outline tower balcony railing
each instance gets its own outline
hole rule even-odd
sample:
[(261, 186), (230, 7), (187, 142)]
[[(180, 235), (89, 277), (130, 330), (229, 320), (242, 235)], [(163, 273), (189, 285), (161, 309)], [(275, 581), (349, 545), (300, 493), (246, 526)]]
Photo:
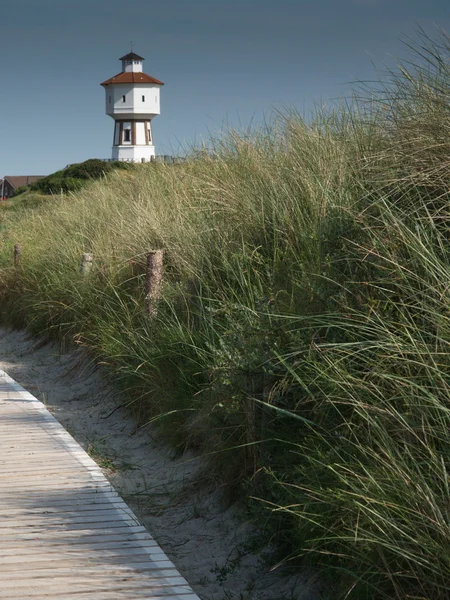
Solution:
[(148, 160), (136, 161), (132, 159), (128, 158), (119, 158), (115, 159), (111, 158), (107, 158), (99, 159), (105, 162), (117, 162), (138, 163), (143, 162), (141, 163), (154, 162), (161, 162), (170, 164), (186, 162), (186, 157), (179, 156), (165, 155), (155, 155)]

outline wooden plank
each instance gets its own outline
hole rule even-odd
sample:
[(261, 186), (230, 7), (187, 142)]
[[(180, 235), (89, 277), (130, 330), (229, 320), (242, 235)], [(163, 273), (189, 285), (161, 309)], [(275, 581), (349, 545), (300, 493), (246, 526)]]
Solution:
[[(173, 567), (159, 569), (150, 567), (145, 563), (129, 563), (131, 564), (91, 565), (84, 567), (81, 575), (76, 569), (69, 567), (64, 567), (53, 564), (38, 568), (34, 565), (29, 569), (27, 569), (27, 576), (32, 580), (72, 577), (84, 577), (95, 580), (100, 577), (137, 577), (142, 575), (149, 580), (158, 579), (163, 579), (169, 577), (179, 577), (178, 571)], [(0, 572), (0, 583), (6, 580), (13, 581), (10, 574)]]
[[(116, 589), (112, 591), (102, 592), (95, 591), (84, 593), (72, 592), (65, 590), (55, 591), (54, 594), (49, 593), (44, 596), (56, 600), (133, 600), (139, 598), (146, 598), (154, 600), (199, 600), (197, 595), (191, 593), (185, 594), (177, 593), (161, 594), (160, 591), (151, 588), (146, 590), (142, 589), (129, 590), (125, 589)], [(25, 599), (30, 598), (37, 598), (42, 599), (42, 595), (38, 592), (32, 590), (25, 591), (15, 598)], [(15, 597), (5, 594), (0, 591), (0, 598), (7, 600)]]
[(42, 478), (28, 479), (21, 483), (18, 479), (7, 483), (1, 482), (2, 494), (9, 492), (15, 493), (28, 485), (36, 492), (46, 490), (63, 490), (69, 492), (78, 489), (103, 489), (107, 490), (112, 489), (110, 484), (106, 481), (103, 481), (99, 478), (91, 480), (84, 477), (71, 477), (69, 475), (64, 478), (59, 478), (45, 482)]
[[(11, 564), (25, 563), (28, 566), (32, 566), (32, 562), (54, 561), (61, 565), (65, 560), (74, 562), (80, 564), (90, 563), (99, 559), (99, 547), (91, 549), (87, 548), (78, 549), (58, 548), (54, 552), (42, 550), (40, 547), (35, 551), (28, 545), (27, 549), (22, 552), (16, 549), (14, 552), (8, 551), (2, 551), (0, 555), (2, 567)], [(166, 561), (168, 559), (158, 546), (149, 547), (141, 546), (136, 544), (125, 548), (116, 548), (110, 549), (102, 548), (101, 560), (110, 560), (114, 562), (127, 562), (127, 559), (136, 560), (136, 556), (145, 557), (150, 554), (153, 561)]]
[(127, 600), (145, 598), (156, 600), (199, 600), (173, 564), (106, 479), (98, 466), (63, 428), (41, 403), (0, 370), (0, 598), (13, 600), (51, 598), (55, 600)]
[(120, 575), (104, 577), (78, 577), (72, 573), (72, 576), (47, 578), (37, 578), (31, 582), (24, 585), (18, 585), (13, 582), (7, 581), (2, 582), (2, 591), (9, 589), (12, 594), (14, 589), (19, 590), (36, 586), (41, 591), (47, 593), (54, 590), (56, 586), (64, 586), (65, 590), (89, 591), (94, 589), (101, 590), (106, 590), (111, 589), (110, 581), (113, 581), (116, 587), (123, 587), (125, 582), (127, 588), (151, 586), (160, 592), (168, 588), (182, 588), (182, 593), (187, 593), (190, 591), (185, 580), (181, 576), (175, 577), (165, 577), (151, 578), (146, 574), (139, 574), (128, 576)]
[[(59, 585), (55, 582), (43, 580), (35, 590), (29, 586), (21, 586), (0, 591), (0, 597), (14, 598), (33, 597), (42, 598), (43, 594), (47, 597), (58, 597), (62, 592), (67, 594), (68, 588), (72, 594), (78, 594), (97, 592), (97, 593), (108, 592), (112, 586), (106, 582), (90, 585), (85, 583), (77, 584), (72, 582), (69, 588), (65, 583)], [(120, 593), (127, 592), (130, 594), (129, 599), (134, 597), (137, 594), (142, 597), (143, 592), (158, 594), (158, 596), (178, 596), (192, 592), (188, 586), (178, 585), (155, 585), (150, 582), (138, 581), (122, 581), (114, 584), (114, 589)]]
[[(154, 569), (158, 570), (165, 569), (175, 569), (174, 564), (168, 560), (160, 560), (162, 561), (153, 560), (147, 555), (130, 556), (125, 560), (118, 561), (102, 555), (100, 553), (101, 557), (101, 562), (93, 564), (92, 561), (68, 560), (53, 562), (53, 564), (48, 561), (33, 561), (32, 568), (35, 570), (46, 569), (52, 564), (54, 570), (61, 568), (72, 568), (81, 574), (86, 567), (97, 566), (101, 565), (105, 568), (109, 566), (116, 566), (120, 563), (138, 570), (144, 565), (149, 569)], [(11, 579), (15, 574), (17, 581), (21, 581), (23, 573), (27, 571), (28, 567), (28, 562), (23, 562), (10, 563), (3, 567), (2, 565), (2, 570), (7, 570), (11, 575)]]
[(97, 476), (97, 471), (94, 467), (90, 467), (79, 464), (72, 463), (72, 465), (68, 462), (61, 465), (56, 465), (52, 463), (47, 465), (43, 464), (39, 467), (30, 465), (28, 469), (25, 463), (18, 465), (15, 469), (11, 466), (3, 468), (0, 465), (0, 481), (3, 479), (10, 479), (15, 475), (20, 475), (20, 477), (35, 477), (37, 473), (43, 473), (47, 476), (62, 473), (68, 473), (70, 469), (70, 474), (77, 473), (84, 473), (84, 474), (92, 472), (93, 476)]
[(66, 504), (54, 506), (37, 507), (32, 505), (28, 507), (21, 505), (21, 508), (15, 508), (14, 506), (6, 511), (2, 508), (0, 512), (0, 520), (13, 517), (30, 516), (37, 516), (43, 513), (43, 508), (45, 508), (44, 513), (46, 515), (61, 515), (65, 518), (67, 518), (72, 514), (82, 514), (87, 516), (101, 512), (111, 510), (111, 502), (96, 503), (88, 502), (90, 503), (78, 504)]
[(10, 597), (14, 597), (13, 593), (17, 593), (20, 598), (19, 591), (23, 594), (24, 590), (36, 588), (36, 590), (46, 594), (50, 592), (54, 592), (55, 588), (73, 591), (84, 592), (88, 592), (92, 590), (107, 591), (111, 588), (111, 582), (117, 588), (126, 586), (127, 589), (151, 587), (160, 593), (166, 591), (168, 587), (173, 594), (174, 587), (182, 593), (187, 593), (191, 590), (187, 587), (185, 580), (181, 577), (167, 578), (159, 578), (152, 580), (145, 575), (128, 577), (119, 576), (108, 578), (85, 578), (72, 575), (72, 577), (56, 578), (46, 578), (36, 579), (23, 586), (15, 584), (12, 582), (2, 582), (2, 591), (10, 590)]
[[(163, 569), (159, 570), (155, 569), (150, 570), (145, 568), (136, 569), (131, 566), (113, 565), (109, 568), (91, 566), (84, 569), (82, 575), (78, 575), (72, 568), (53, 568), (49, 567), (45, 569), (35, 570), (32, 568), (27, 570), (27, 577), (31, 584), (38, 583), (44, 579), (66, 581), (75, 578), (79, 581), (96, 581), (106, 579), (121, 579), (128, 578), (137, 579), (142, 578), (148, 581), (163, 580), (175, 578), (176, 579), (180, 578), (179, 572), (175, 569)], [(17, 582), (11, 581), (10, 577), (4, 574), (0, 573), (0, 590), (8, 580), (14, 586)]]
[[(101, 506), (117, 499), (117, 495), (112, 494), (107, 491), (102, 494), (95, 492), (91, 494), (89, 490), (77, 493), (76, 495), (66, 494), (62, 497), (48, 498), (37, 493), (33, 495), (33, 498), (29, 498), (18, 493), (13, 496), (9, 495), (9, 502), (11, 506), (17, 506), (20, 502), (20, 506), (25, 509), (28, 507), (35, 508), (44, 508), (61, 507), (62, 509), (66, 506), (72, 507), (77, 506), (81, 507), (86, 505), (91, 506)], [(6, 506), (8, 505), (8, 495), (4, 495), (0, 494), (0, 503)]]
[[(102, 543), (119, 542), (124, 543), (138, 541), (140, 543), (144, 541), (154, 541), (148, 532), (143, 528), (134, 528), (128, 527), (127, 533), (103, 531), (99, 533), (91, 530), (83, 530), (60, 532), (49, 531), (37, 536), (31, 533), (22, 533), (3, 535), (1, 541), (2, 547), (7, 547), (17, 545), (21, 547), (25, 546), (25, 541), (34, 545), (41, 543), (48, 545), (50, 540), (53, 547), (62, 544), (77, 544), (77, 545)], [(131, 534), (128, 530), (132, 530)]]
[(75, 523), (54, 523), (44, 524), (41, 526), (35, 526), (32, 522), (23, 524), (17, 521), (10, 520), (9, 527), (4, 526), (0, 523), (0, 536), (3, 536), (4, 532), (10, 530), (12, 526), (18, 530), (22, 529), (35, 532), (36, 533), (40, 533), (50, 529), (54, 529), (63, 531), (84, 529), (88, 525), (91, 530), (96, 529), (111, 528), (109, 529), (118, 528), (123, 528), (124, 525), (128, 527), (136, 524), (137, 521), (112, 520), (108, 521), (100, 521), (87, 523), (83, 522)]
[(153, 549), (160, 551), (159, 547), (155, 540), (151, 539), (141, 539), (138, 543), (135, 539), (127, 541), (121, 539), (114, 541), (106, 540), (101, 535), (96, 542), (91, 540), (87, 541), (81, 541), (68, 538), (64, 539), (56, 538), (50, 546), (47, 539), (37, 540), (33, 540), (24, 547), (23, 540), (2, 540), (0, 556), (11, 556), (18, 553), (23, 556), (37, 552), (41, 553), (44, 549), (45, 553), (61, 552), (60, 545), (63, 552), (90, 552), (93, 548), (96, 552), (100, 547), (106, 550), (121, 550), (125, 548), (134, 549), (138, 547), (146, 548), (149, 553)]

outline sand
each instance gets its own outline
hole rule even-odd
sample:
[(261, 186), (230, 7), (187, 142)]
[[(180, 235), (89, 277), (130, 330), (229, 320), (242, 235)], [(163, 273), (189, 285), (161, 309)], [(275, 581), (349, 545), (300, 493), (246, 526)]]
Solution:
[(26, 332), (0, 329), (0, 367), (45, 404), (50, 411), (102, 468), (107, 477), (127, 502), (202, 600), (317, 600), (320, 596), (311, 573), (286, 573), (285, 569), (273, 569), (248, 550), (256, 531), (246, 522), (244, 512), (236, 506), (227, 507), (221, 493), (205, 475), (206, 459), (188, 452), (178, 457), (161, 439), (153, 425), (139, 429), (125, 406), (127, 400), (118, 396), (105, 380), (100, 367), (91, 364), (81, 348), (62, 354), (58, 346), (29, 336)]

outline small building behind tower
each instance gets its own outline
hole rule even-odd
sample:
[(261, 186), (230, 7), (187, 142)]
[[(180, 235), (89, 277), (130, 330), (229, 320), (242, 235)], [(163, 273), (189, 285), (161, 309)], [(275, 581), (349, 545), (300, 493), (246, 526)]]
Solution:
[(122, 71), (101, 84), (105, 88), (106, 113), (115, 120), (112, 153), (112, 160), (131, 162), (148, 162), (155, 156), (155, 149), (152, 130), (152, 119), (160, 113), (160, 88), (164, 83), (143, 72), (143, 58), (133, 52), (121, 57), (122, 65)]

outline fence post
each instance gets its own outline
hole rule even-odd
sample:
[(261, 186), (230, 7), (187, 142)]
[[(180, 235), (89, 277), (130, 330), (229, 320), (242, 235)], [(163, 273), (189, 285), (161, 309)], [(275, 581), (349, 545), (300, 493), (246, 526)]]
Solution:
[(157, 315), (157, 303), (161, 295), (161, 290), (163, 274), (163, 260), (164, 250), (157, 250), (148, 253), (147, 255), (146, 278), (145, 303), (146, 312), (153, 318)]
[(14, 266), (17, 267), (20, 265), (21, 260), (22, 248), (20, 244), (15, 244), (14, 247)]
[(80, 272), (82, 276), (87, 276), (90, 272), (91, 271), (93, 262), (93, 258), (91, 254), (87, 253), (83, 253), (82, 256), (80, 266)]

